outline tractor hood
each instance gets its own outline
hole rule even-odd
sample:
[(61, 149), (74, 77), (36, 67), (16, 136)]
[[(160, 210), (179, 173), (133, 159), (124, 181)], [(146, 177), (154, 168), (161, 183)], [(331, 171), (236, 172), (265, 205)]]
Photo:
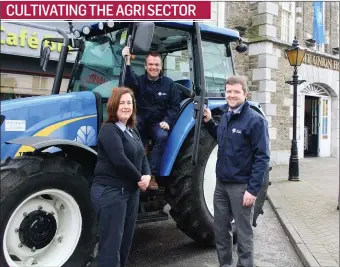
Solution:
[(23, 98), (19, 99), (2, 101), (1, 104), (1, 161), (8, 157), (20, 156), (21, 152), (32, 151), (32, 149), (27, 147), (13, 144), (5, 144), (6, 141), (12, 140), (18, 138), (32, 136), (47, 136), (60, 139), (65, 139), (78, 141), (89, 146), (95, 146), (97, 133), (97, 114), (96, 99), (94, 93), (90, 92), (73, 93), (56, 95)]

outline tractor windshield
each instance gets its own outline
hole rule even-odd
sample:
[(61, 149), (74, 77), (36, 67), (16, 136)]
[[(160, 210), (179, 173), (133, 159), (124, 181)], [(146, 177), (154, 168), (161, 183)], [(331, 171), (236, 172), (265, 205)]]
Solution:
[(121, 52), (127, 37), (127, 29), (122, 29), (107, 34), (95, 37), (85, 42), (85, 46), (83, 52), (80, 52), (79, 59), (76, 63), (75, 71), (69, 86), (69, 89), (75, 92), (80, 91), (89, 91), (98, 92), (103, 97), (109, 97), (113, 88), (119, 84), (119, 75), (120, 77), (122, 59)]
[[(81, 91), (90, 91), (97, 92), (104, 98), (109, 98), (113, 88), (118, 86), (121, 72), (122, 60), (121, 52), (126, 43), (127, 33), (127, 27), (105, 34), (99, 36), (93, 37), (85, 42), (85, 47), (79, 53), (72, 78), (69, 84), (69, 90), (74, 92)], [(157, 51), (161, 53), (163, 61), (163, 73), (175, 81), (182, 84), (189, 90), (195, 90), (192, 86), (194, 77), (193, 72), (197, 71), (193, 65), (193, 60), (191, 38), (191, 33), (187, 31), (177, 29), (158, 27), (156, 25), (153, 38), (151, 50)], [(204, 67), (204, 74), (206, 78), (206, 91), (208, 97), (224, 97), (224, 84), (226, 79), (235, 73), (231, 55), (230, 44), (219, 41), (213, 41), (203, 36), (202, 44)], [(138, 76), (145, 73), (144, 63), (146, 55), (136, 55), (131, 62), (134, 71)]]

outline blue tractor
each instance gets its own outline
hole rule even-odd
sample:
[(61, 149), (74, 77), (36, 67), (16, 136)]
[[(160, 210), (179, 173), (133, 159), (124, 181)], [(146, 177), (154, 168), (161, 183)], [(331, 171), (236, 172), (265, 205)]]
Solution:
[[(51, 95), (1, 101), (1, 209), (0, 236), (3, 248), (0, 255), (0, 266), (85, 266), (96, 242), (96, 220), (92, 207), (89, 194), (96, 158), (97, 134), (106, 117), (106, 104), (113, 88), (123, 83), (125, 75), (125, 62), (120, 53), (125, 45), (129, 45), (134, 56), (132, 67), (137, 74), (144, 73), (144, 60), (148, 51), (155, 50), (162, 54), (165, 74), (175, 81), (182, 97), (180, 112), (169, 136), (161, 167), (161, 176), (156, 178), (164, 190), (141, 193), (138, 223), (169, 219), (168, 215), (162, 211), (167, 204), (171, 207), (170, 214), (181, 231), (201, 245), (209, 246), (214, 244), (213, 223), (213, 195), (215, 184), (215, 168), (217, 153), (217, 143), (201, 125), (203, 105), (208, 105), (217, 121), (224, 111), (224, 84), (226, 77), (235, 74), (232, 47), (235, 42), (237, 52), (245, 52), (246, 48), (237, 31), (223, 28), (216, 28), (194, 22), (102, 22), (75, 30), (70, 22), (70, 30), (53, 29), (63, 37), (43, 39), (41, 46), (41, 67), (46, 70), (50, 53), (49, 45), (43, 46), (44, 41), (63, 43)], [(69, 52), (77, 54), (66, 94), (60, 92), (65, 63)], [(268, 184), (268, 174), (261, 195), (257, 199), (254, 223), (262, 208)], [(251, 107), (263, 114), (260, 105), (251, 102)]]

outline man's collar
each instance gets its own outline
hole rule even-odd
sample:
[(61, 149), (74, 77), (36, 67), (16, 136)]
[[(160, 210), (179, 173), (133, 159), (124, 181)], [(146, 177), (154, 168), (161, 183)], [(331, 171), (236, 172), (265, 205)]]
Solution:
[(240, 113), (242, 108), (244, 105), (244, 104), (243, 102), (240, 106), (233, 110), (231, 110), (230, 106), (228, 109), (228, 111), (234, 111), (232, 112), (235, 114)]
[(151, 79), (147, 74), (147, 77), (150, 82), (154, 82), (159, 80), (161, 77), (159, 76), (155, 79)]
[(158, 77), (156, 78), (158, 79), (151, 79), (146, 71), (145, 72), (145, 76), (148, 81), (153, 82), (160, 80), (163, 76), (162, 70), (160, 73)]
[[(240, 105), (240, 106), (233, 110), (233, 114), (237, 114), (241, 113), (243, 108), (249, 106), (248, 102), (246, 101), (244, 102)], [(228, 107), (227, 111), (231, 111), (230, 107), (228, 105)]]

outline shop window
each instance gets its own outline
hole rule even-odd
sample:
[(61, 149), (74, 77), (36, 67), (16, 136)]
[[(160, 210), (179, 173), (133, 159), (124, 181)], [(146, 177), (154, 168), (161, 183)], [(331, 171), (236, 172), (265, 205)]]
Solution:
[[(35, 76), (23, 74), (9, 73), (1, 73), (0, 91), (1, 95), (1, 101), (3, 100), (16, 98), (29, 97), (35, 95), (47, 95), (51, 94), (51, 90), (54, 82), (54, 77), (49, 77)], [(61, 93), (66, 92), (67, 84), (69, 79), (63, 79), (60, 90)]]
[(290, 43), (292, 42), (294, 38), (295, 28), (295, 2), (282, 2), (280, 3), (281, 7), (281, 40)]

